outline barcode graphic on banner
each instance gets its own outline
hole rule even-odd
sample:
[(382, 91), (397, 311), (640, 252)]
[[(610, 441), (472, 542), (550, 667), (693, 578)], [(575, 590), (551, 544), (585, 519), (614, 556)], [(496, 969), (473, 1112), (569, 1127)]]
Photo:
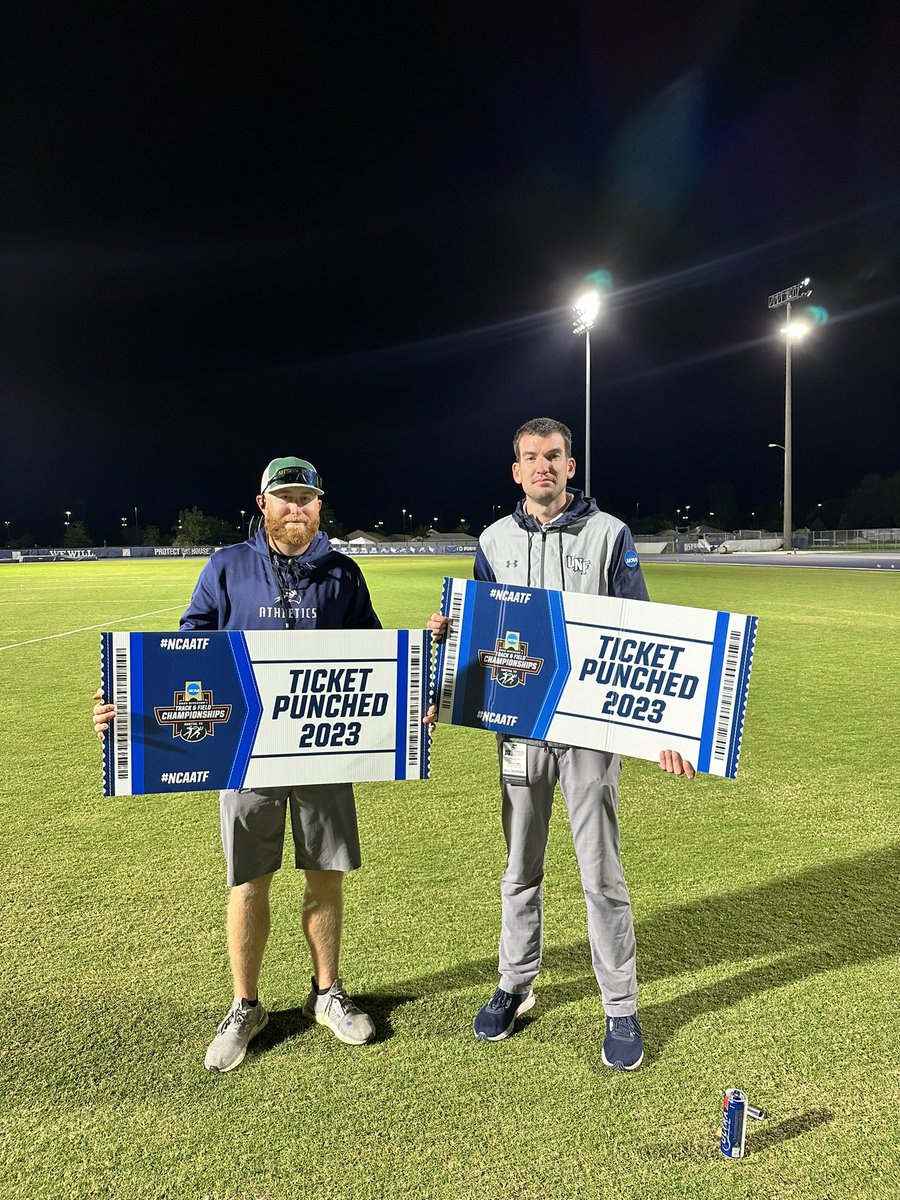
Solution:
[(733, 629), (729, 632), (719, 702), (719, 709), (716, 727), (713, 758), (721, 762), (725, 761), (728, 749), (732, 715), (734, 706), (736, 684), (740, 661), (742, 638), (740, 629)]
[(446, 642), (443, 664), (440, 704), (446, 715), (452, 704), (456, 678), (459, 653), (459, 638), (464, 596), (464, 588), (454, 588), (451, 592), (449, 623), (450, 634)]
[(114, 723), (116, 780), (127, 782), (130, 777), (130, 740), (129, 699), (130, 687), (128, 646), (116, 644), (114, 652), (114, 699), (116, 710)]
[(407, 735), (407, 752), (408, 766), (414, 768), (419, 772), (422, 730), (421, 713), (422, 667), (422, 648), (421, 641), (410, 640), (408, 666), (409, 673), (408, 688)]

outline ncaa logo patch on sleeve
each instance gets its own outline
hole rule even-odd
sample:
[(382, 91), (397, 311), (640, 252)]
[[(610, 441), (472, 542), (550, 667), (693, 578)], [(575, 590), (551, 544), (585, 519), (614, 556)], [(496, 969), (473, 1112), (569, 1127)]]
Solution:
[(632, 569), (636, 568), (639, 564), (639, 559), (636, 551), (632, 549), (626, 552), (623, 559), (626, 566)]

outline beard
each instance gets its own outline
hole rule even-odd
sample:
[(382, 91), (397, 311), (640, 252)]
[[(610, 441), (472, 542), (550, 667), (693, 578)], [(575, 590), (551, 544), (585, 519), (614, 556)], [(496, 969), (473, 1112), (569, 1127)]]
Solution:
[(528, 499), (539, 506), (548, 506), (554, 503), (566, 489), (567, 480), (555, 481), (550, 485), (522, 487)]
[(286, 546), (299, 552), (305, 550), (318, 532), (320, 523), (318, 510), (310, 515), (302, 514), (297, 518), (299, 523), (291, 523), (285, 518), (277, 518), (268, 512), (264, 512), (265, 527), (270, 538), (277, 545)]

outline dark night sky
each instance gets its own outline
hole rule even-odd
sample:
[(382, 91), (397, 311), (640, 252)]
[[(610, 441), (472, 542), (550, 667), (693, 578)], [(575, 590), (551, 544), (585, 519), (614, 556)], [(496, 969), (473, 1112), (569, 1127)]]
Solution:
[(447, 529), (464, 515), (476, 530), (517, 496), (509, 475), (510, 435), (525, 418), (552, 414), (572, 424), (579, 460), (584, 427), (583, 342), (572, 337), (568, 305), (582, 276), (603, 266), (614, 278), (608, 313), (593, 337), (593, 491), (602, 505), (626, 517), (690, 503), (695, 514), (713, 506), (709, 486), (733, 485), (739, 522), (779, 499), (782, 457), (766, 443), (783, 441), (783, 350), (765, 297), (809, 274), (832, 321), (794, 355), (795, 515), (851, 489), (865, 473), (898, 471), (898, 417), (900, 14), (892, 1), (835, 5), (711, 0), (693, 4), (375, 5), (359, 18), (349, 5), (118, 3), (8, 5), (2, 32), (0, 242), (1, 520), (57, 545), (66, 508), (98, 538), (117, 539), (121, 514), (166, 528), (190, 504), (237, 522), (269, 457), (290, 452), (312, 459), (326, 480), (327, 497), (346, 526), (400, 528), (402, 507)]

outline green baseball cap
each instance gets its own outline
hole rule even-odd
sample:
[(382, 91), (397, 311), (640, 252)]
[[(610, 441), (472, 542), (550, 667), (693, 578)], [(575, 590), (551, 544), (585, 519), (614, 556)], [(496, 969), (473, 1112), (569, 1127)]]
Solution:
[(272, 460), (263, 472), (260, 487), (260, 494), (277, 493), (284, 488), (303, 487), (313, 492), (318, 496), (323, 495), (322, 481), (314, 466), (307, 461), (294, 457), (283, 457)]

